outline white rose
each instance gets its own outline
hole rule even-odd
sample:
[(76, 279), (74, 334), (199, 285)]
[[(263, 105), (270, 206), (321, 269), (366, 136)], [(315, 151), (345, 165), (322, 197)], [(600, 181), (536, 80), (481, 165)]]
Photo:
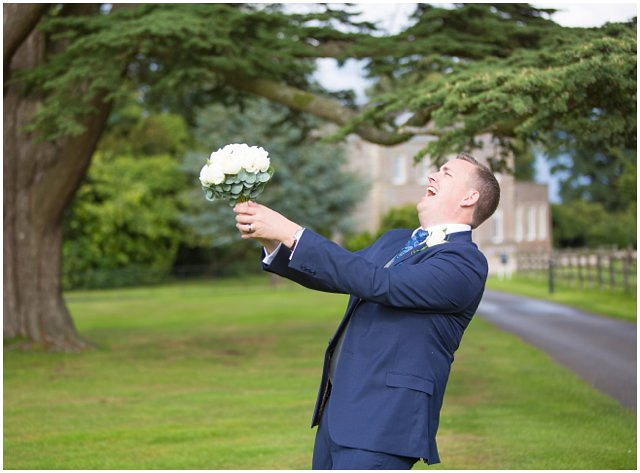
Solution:
[(250, 154), (246, 154), (242, 156), (242, 166), (247, 172), (251, 173), (255, 173), (258, 171), (258, 167), (256, 165), (256, 160), (254, 155)]
[(240, 171), (241, 165), (241, 157), (228, 145), (223, 148), (224, 149), (219, 150), (211, 156), (213, 162), (217, 163), (225, 174), (230, 175), (236, 174)]
[(267, 171), (270, 165), (270, 160), (268, 157), (268, 152), (261, 147), (254, 146), (252, 147), (254, 159), (253, 158), (253, 163), (257, 171), (263, 172)]
[(216, 163), (207, 164), (201, 169), (200, 176), (200, 181), (203, 186), (217, 185), (223, 183), (225, 178), (225, 175), (220, 166)]

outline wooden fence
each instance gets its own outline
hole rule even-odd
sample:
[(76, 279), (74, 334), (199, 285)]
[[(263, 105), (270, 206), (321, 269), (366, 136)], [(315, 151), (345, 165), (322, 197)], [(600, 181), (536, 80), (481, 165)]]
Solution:
[(552, 292), (555, 284), (560, 284), (573, 288), (631, 292), (637, 290), (637, 250), (612, 250), (555, 250), (551, 253), (519, 253), (516, 258), (517, 264), (517, 273), (548, 279), (550, 291)]

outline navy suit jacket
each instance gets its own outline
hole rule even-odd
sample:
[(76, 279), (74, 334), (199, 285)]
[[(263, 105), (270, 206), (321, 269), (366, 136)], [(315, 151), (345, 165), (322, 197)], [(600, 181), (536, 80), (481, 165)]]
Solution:
[[(366, 249), (352, 253), (306, 228), (293, 256), (284, 246), (264, 268), (312, 289), (351, 295), (344, 317), (327, 349), (320, 388), (312, 423), (317, 426), (321, 415), (327, 415), (331, 439), (343, 446), (424, 459), (430, 464), (440, 462), (435, 440), (440, 411), (454, 353), (481, 300), (487, 275), (487, 261), (471, 239), (471, 231), (447, 234), (447, 242), (427, 248), (423, 246), (407, 254), (389, 268), (384, 267), (411, 237), (411, 230), (391, 230)], [(328, 390), (328, 366), (340, 334), (348, 326), (331, 390), (331, 407), (324, 413)]]

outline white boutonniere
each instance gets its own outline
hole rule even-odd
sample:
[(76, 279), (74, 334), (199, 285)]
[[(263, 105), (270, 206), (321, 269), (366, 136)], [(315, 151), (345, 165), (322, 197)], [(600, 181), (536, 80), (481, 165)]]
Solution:
[(425, 250), (431, 247), (448, 242), (447, 237), (446, 228), (430, 232), (425, 241), (425, 245), (412, 251), (412, 255)]
[(426, 247), (431, 247), (436, 245), (441, 244), (446, 242), (446, 227), (445, 229), (435, 230), (437, 231), (430, 232), (426, 240)]

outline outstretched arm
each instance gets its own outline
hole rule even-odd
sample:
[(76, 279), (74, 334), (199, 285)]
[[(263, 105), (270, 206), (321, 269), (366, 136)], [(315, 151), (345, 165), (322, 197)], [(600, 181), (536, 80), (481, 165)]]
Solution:
[[(387, 268), (381, 267), (359, 254), (352, 253), (325, 239), (309, 230), (305, 230), (304, 236), (296, 247), (294, 257), (281, 266), (285, 276), (309, 287), (332, 292), (347, 293), (365, 300), (391, 306), (426, 311), (436, 311), (440, 313), (457, 313), (473, 303), (482, 293), (486, 276), (486, 262), (479, 252), (463, 251), (453, 245), (446, 247), (438, 247), (437, 254), (416, 264)], [(237, 214), (236, 219), (243, 238), (253, 238), (271, 243), (282, 242), (286, 245), (293, 245), (293, 235), (301, 227), (271, 209), (255, 203), (242, 203), (234, 208)]]
[(275, 211), (262, 205), (250, 202), (238, 203), (233, 209), (236, 214), (236, 227), (240, 230), (242, 239), (256, 239), (263, 245), (266, 251), (270, 254), (277, 250), (281, 243), (285, 248), (280, 248), (269, 264), (263, 264), (264, 269), (289, 279), (308, 288), (325, 292), (340, 292), (333, 287), (301, 271), (292, 269), (289, 265), (294, 243), (294, 236), (302, 227)]

